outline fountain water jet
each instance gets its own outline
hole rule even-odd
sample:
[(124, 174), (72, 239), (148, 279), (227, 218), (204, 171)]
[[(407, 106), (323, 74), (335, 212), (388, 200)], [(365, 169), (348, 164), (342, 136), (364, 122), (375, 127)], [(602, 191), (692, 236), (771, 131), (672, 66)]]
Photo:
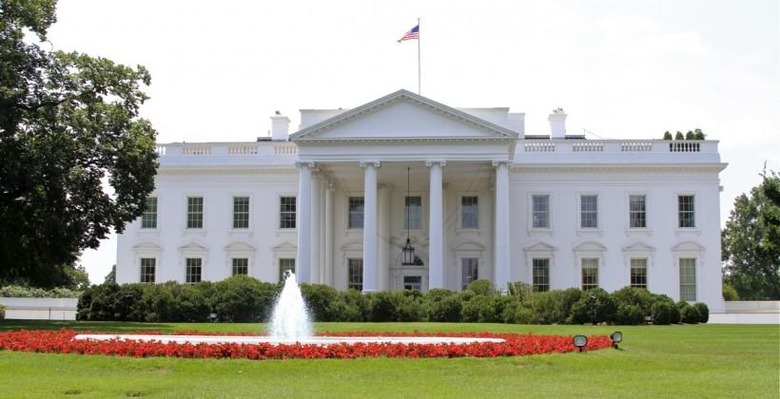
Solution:
[(275, 303), (269, 325), (268, 331), (271, 338), (283, 340), (298, 341), (304, 340), (313, 336), (313, 327), (310, 315), (301, 293), (295, 274), (289, 271), (286, 274), (283, 288)]

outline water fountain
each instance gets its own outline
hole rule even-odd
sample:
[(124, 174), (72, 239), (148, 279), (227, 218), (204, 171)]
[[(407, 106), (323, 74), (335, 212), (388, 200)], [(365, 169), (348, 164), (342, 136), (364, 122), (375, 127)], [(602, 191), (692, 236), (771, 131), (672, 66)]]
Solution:
[(441, 337), (427, 336), (423, 337), (401, 336), (344, 337), (340, 336), (314, 336), (312, 322), (295, 275), (288, 272), (285, 278), (285, 284), (274, 306), (268, 330), (270, 336), (228, 336), (206, 335), (170, 335), (120, 334), (82, 334), (76, 335), (75, 340), (125, 340), (169, 342), (180, 343), (225, 343), (254, 344), (267, 343), (275, 345), (296, 344), (294, 343), (320, 345), (366, 343), (410, 344), (462, 344), (476, 342), (503, 342), (503, 339), (495, 338), (460, 337)]

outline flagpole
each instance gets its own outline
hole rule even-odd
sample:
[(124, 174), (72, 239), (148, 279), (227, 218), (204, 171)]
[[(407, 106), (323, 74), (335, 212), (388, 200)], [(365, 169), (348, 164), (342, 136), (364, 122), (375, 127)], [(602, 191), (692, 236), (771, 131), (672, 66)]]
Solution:
[(421, 47), (420, 43), (421, 39), (419, 35), (420, 23), (421, 18), (418, 18), (418, 41), (417, 39), (418, 45), (418, 94), (421, 95), (421, 53), (420, 49)]

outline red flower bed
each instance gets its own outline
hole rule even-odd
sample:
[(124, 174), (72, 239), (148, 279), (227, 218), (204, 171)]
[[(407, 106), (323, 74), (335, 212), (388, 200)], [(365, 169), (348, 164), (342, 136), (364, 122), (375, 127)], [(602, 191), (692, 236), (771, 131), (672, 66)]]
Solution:
[[(119, 340), (95, 341), (73, 339), (79, 332), (64, 329), (59, 331), (43, 330), (25, 330), (0, 332), (0, 350), (6, 350), (48, 353), (69, 353), (142, 357), (162, 356), (169, 357), (200, 358), (290, 359), (295, 358), (307, 359), (373, 357), (401, 357), (416, 358), (439, 357), (484, 357), (517, 356), (551, 353), (561, 353), (577, 351), (570, 336), (549, 336), (524, 334), (460, 333), (396, 333), (357, 332), (324, 334), (334, 336), (434, 336), (502, 338), (506, 342), (496, 343), (441, 344), (401, 344), (377, 343), (332, 344), (327, 346), (308, 344), (275, 345), (264, 343), (257, 344), (213, 343), (186, 344)], [(587, 350), (603, 349), (612, 346), (608, 336), (593, 336), (588, 339)]]

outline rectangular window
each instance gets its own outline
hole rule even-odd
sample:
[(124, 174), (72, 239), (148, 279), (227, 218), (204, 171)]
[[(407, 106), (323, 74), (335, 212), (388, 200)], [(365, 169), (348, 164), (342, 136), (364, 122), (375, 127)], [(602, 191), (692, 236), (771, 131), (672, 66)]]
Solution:
[(403, 276), (404, 288), (406, 290), (421, 290), (422, 286), (422, 277), (418, 275), (416, 276)]
[(696, 258), (679, 258), (680, 288), (680, 301), (696, 301), (696, 272), (695, 268), (696, 264)]
[(248, 275), (249, 258), (232, 258), (232, 276), (241, 275)]
[(479, 217), (478, 196), (463, 196), (461, 199), (461, 229), (479, 229)]
[(201, 281), (202, 273), (202, 258), (186, 258), (186, 283), (196, 283)]
[(362, 229), (364, 225), (364, 197), (349, 197), (348, 210), (348, 229)]
[(404, 229), (422, 229), (422, 198), (419, 196), (411, 196), (409, 197), (405, 197)]
[(597, 195), (582, 195), (580, 198), (581, 214), (580, 216), (581, 228), (598, 228), (598, 199)]
[(694, 195), (679, 195), (678, 198), (678, 227), (683, 228), (695, 228), (695, 210)]
[(549, 291), (549, 270), (550, 260), (547, 258), (541, 258), (539, 259), (533, 259), (532, 262), (532, 285), (533, 291), (538, 292), (544, 292)]
[(153, 229), (157, 228), (157, 197), (147, 197), (145, 204), (144, 210), (142, 215), (141, 228), (144, 229)]
[(629, 195), (629, 228), (647, 228), (646, 207), (646, 195)]
[(581, 258), (582, 274), (582, 291), (587, 290), (598, 287), (598, 268), (599, 258)]
[(629, 261), (631, 262), (630, 281), (630, 287), (642, 288), (647, 289), (647, 258), (633, 258)]
[(296, 262), (295, 258), (281, 258), (278, 260), (279, 264), (279, 281), (282, 282), (285, 278), (288, 271), (294, 274), (296, 267)]
[(187, 229), (203, 229), (203, 197), (187, 197)]
[(296, 229), (296, 197), (280, 197), (280, 229)]
[(233, 229), (245, 229), (249, 228), (249, 217), (250, 213), (249, 204), (249, 197), (242, 196), (240, 197), (233, 197)]
[(478, 279), (478, 258), (468, 257), (470, 258), (461, 258), (462, 270), (462, 290), (465, 290), (470, 283)]
[(140, 283), (155, 283), (156, 269), (156, 258), (140, 258)]
[(532, 228), (545, 229), (550, 228), (550, 218), (549, 195), (532, 195)]
[(359, 291), (363, 291), (363, 258), (349, 258), (348, 261), (348, 289), (353, 289)]

